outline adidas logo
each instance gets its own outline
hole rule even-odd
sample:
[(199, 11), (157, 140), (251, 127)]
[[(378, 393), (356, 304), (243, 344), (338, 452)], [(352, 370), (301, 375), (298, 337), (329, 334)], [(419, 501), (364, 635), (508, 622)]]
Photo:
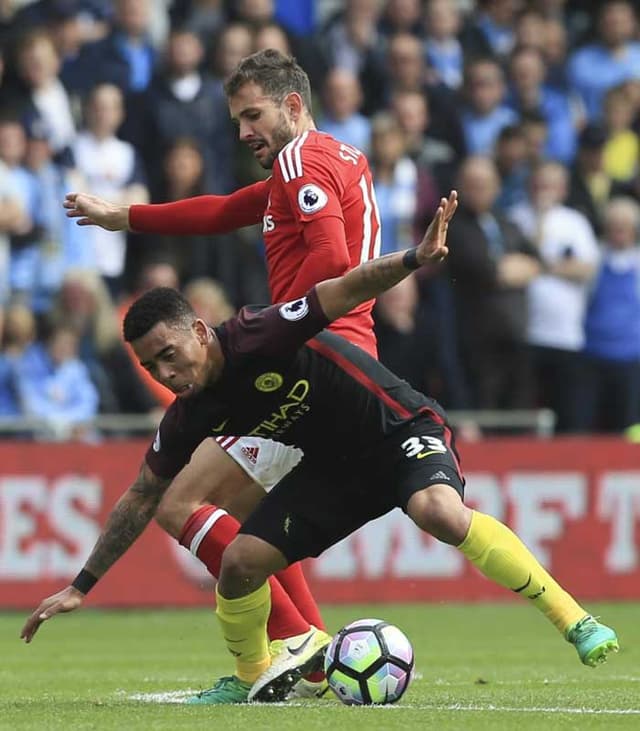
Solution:
[(241, 451), (254, 466), (257, 462), (259, 451), (260, 447), (251, 447), (243, 446)]
[(430, 480), (437, 480), (435, 479), (450, 481), (450, 478), (442, 471), (437, 471), (437, 472), (431, 475)]

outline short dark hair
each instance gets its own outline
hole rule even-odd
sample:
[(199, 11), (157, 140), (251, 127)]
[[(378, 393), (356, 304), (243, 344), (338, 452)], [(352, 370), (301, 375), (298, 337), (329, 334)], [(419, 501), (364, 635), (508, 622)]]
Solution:
[(310, 111), (312, 107), (310, 82), (307, 74), (298, 64), (293, 57), (284, 55), (279, 51), (272, 49), (265, 49), (245, 57), (227, 79), (224, 85), (225, 94), (229, 97), (235, 96), (246, 83), (255, 83), (271, 98), (279, 104), (288, 93), (295, 92), (299, 94), (306, 108)]
[(123, 334), (125, 342), (132, 342), (145, 335), (160, 322), (186, 329), (190, 328), (196, 318), (193, 308), (184, 296), (176, 290), (168, 287), (157, 287), (148, 291), (134, 301), (126, 313), (123, 324)]

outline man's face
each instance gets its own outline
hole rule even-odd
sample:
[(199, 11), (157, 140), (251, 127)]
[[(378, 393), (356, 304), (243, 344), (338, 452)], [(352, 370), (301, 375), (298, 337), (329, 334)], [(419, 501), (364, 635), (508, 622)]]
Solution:
[(279, 104), (273, 99), (265, 95), (260, 86), (252, 82), (241, 87), (237, 93), (229, 99), (230, 116), (239, 125), (239, 139), (250, 147), (260, 165), (266, 169), (271, 169), (276, 157), (285, 145), (293, 139), (295, 126), (286, 107), (286, 100)]
[(190, 328), (160, 321), (145, 335), (133, 341), (131, 345), (142, 366), (147, 369), (154, 379), (166, 387), (179, 397), (186, 397), (203, 388), (207, 383), (211, 370), (208, 354), (208, 328), (202, 320), (196, 320)]

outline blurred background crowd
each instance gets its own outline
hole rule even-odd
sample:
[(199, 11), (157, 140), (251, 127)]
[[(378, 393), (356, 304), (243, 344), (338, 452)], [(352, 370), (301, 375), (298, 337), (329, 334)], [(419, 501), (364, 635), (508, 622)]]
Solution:
[(115, 0), (0, 0), (0, 422), (23, 416), (45, 419), (49, 438), (96, 437), (90, 425), (96, 414), (129, 413), (158, 415), (172, 398), (136, 364), (120, 338), (120, 322), (132, 298), (156, 284), (182, 288), (200, 316), (217, 325), (245, 302), (269, 302), (260, 230), (248, 229), (220, 237), (148, 237), (75, 226), (60, 204), (71, 189), (126, 203), (165, 202), (206, 193), (224, 194), (267, 175), (238, 144), (222, 88), (224, 78), (243, 56), (268, 46), (296, 56), (311, 78), (317, 127), (368, 153), (382, 219), (382, 253), (414, 245), (442, 196), (456, 186), (462, 203), (450, 228), (450, 257), (443, 267), (414, 275), (379, 299), (375, 312), (381, 359), (400, 375), (453, 410), (553, 409), (559, 432), (621, 431), (640, 420), (640, 37), (634, 3), (623, 0), (596, 3), (556, 0)]

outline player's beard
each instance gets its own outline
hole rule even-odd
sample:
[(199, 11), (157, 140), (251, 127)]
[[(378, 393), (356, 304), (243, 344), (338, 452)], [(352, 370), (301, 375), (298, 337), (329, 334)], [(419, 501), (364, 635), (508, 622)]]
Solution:
[(285, 145), (293, 139), (294, 135), (286, 118), (281, 110), (278, 122), (272, 133), (272, 141), (270, 146), (268, 155), (259, 162), (264, 169), (271, 169), (276, 158)]

